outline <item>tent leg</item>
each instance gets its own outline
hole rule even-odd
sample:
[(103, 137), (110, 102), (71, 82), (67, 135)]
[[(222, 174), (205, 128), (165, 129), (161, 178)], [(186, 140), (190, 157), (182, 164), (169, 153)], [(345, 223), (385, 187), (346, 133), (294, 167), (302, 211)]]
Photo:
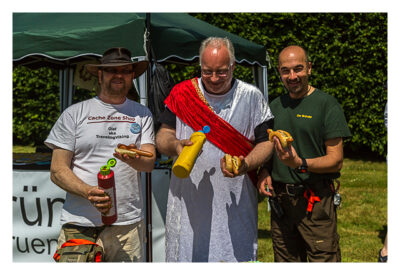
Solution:
[(73, 68), (67, 67), (68, 68), (61, 69), (59, 72), (59, 79), (60, 101), (60, 113), (62, 113), (65, 109), (71, 105), (72, 105), (73, 93), (73, 75), (74, 71)]
[(252, 69), (253, 76), (255, 80), (256, 86), (260, 89), (268, 103), (268, 85), (267, 68), (265, 67), (259, 67), (253, 66)]
[(65, 75), (64, 73), (65, 69), (60, 69), (59, 72), (59, 88), (60, 92), (59, 97), (60, 95), (60, 113), (62, 113), (64, 109), (64, 105), (65, 99), (64, 101), (65, 89), (65, 83), (64, 78), (65, 80)]
[(72, 68), (68, 68), (67, 71), (68, 75), (68, 79), (67, 102), (67, 107), (72, 105), (73, 101), (73, 93), (74, 89), (73, 82), (74, 69)]
[(152, 262), (152, 206), (151, 208), (152, 200), (152, 195), (151, 197), (152, 191), (152, 183), (151, 174), (150, 172), (146, 172), (146, 224), (147, 222), (146, 229), (146, 240), (147, 238), (146, 247), (146, 256), (147, 262)]

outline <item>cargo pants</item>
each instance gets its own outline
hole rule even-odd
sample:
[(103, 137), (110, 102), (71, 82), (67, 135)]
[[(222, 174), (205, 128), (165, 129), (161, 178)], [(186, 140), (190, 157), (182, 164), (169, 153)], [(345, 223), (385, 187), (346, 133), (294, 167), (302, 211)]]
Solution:
[(275, 262), (341, 262), (341, 256), (339, 242), (339, 236), (337, 232), (337, 220), (336, 207), (333, 202), (333, 197), (334, 193), (332, 189), (331, 182), (323, 181), (309, 185), (309, 186), (320, 199), (320, 202), (315, 202), (311, 213), (306, 213), (308, 203), (308, 199), (301, 193), (294, 196), (288, 194), (285, 184), (274, 182), (273, 186), (279, 202), (283, 210), (284, 214), (280, 219), (272, 209), (271, 212), (271, 232), (273, 244)]

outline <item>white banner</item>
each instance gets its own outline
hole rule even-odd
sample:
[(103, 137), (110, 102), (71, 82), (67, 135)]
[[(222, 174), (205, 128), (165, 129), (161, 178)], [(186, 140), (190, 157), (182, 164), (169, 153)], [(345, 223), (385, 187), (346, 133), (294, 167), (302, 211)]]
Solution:
[(49, 171), (39, 171), (13, 170), (13, 262), (46, 262), (53, 261), (52, 256), (54, 255), (60, 228), (60, 214), (65, 198), (65, 192), (50, 181), (49, 175)]

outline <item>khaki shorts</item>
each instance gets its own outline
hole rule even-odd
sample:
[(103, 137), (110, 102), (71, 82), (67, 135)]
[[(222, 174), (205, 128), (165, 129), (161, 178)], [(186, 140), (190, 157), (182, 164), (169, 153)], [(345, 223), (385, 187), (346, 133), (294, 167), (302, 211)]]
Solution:
[(115, 225), (100, 227), (83, 227), (70, 224), (64, 224), (59, 235), (57, 249), (59, 249), (63, 243), (70, 239), (79, 238), (86, 239), (96, 243), (104, 249), (104, 257), (106, 262), (141, 262), (145, 261), (144, 250), (144, 244), (145, 226), (144, 221), (140, 221), (129, 225)]

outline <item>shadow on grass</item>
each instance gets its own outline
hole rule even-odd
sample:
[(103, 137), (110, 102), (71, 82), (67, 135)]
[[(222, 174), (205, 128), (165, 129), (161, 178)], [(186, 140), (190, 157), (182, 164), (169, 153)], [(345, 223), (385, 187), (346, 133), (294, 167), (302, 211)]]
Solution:
[(344, 157), (347, 158), (354, 160), (373, 161), (386, 161), (386, 157), (384, 156), (379, 155), (378, 153), (372, 152), (366, 148), (358, 148), (356, 151), (348, 147), (350, 146), (345, 146), (344, 149)]
[(258, 238), (261, 239), (271, 239), (271, 231), (266, 229), (258, 229)]
[(387, 235), (387, 225), (385, 225), (381, 228), (383, 229), (378, 230), (378, 236), (381, 240), (382, 244), (384, 243), (386, 235)]

